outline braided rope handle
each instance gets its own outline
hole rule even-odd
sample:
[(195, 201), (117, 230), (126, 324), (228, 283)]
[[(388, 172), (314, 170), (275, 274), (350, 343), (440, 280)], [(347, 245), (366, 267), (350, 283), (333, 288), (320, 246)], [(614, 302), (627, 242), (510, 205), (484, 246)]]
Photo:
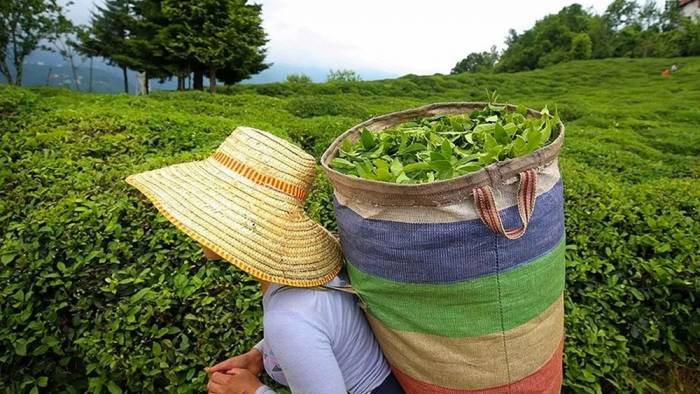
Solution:
[(472, 193), (474, 197), (475, 206), (482, 221), (485, 224), (493, 231), (504, 236), (509, 239), (514, 240), (523, 236), (527, 230), (528, 224), (534, 210), (536, 198), (537, 172), (533, 169), (529, 169), (519, 174), (520, 182), (518, 196), (518, 209), (522, 224), (521, 228), (505, 229), (495, 203), (491, 187), (487, 185), (473, 189)]

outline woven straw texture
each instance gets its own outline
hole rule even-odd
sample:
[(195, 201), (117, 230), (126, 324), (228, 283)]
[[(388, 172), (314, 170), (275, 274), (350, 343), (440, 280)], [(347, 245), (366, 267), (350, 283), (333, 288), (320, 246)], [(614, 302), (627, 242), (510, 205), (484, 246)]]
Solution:
[[(451, 180), (419, 185), (398, 185), (347, 177), (330, 169), (328, 165), (344, 138), (354, 138), (364, 128), (375, 131), (418, 117), (468, 112), (481, 106), (477, 103), (449, 103), (432, 105), (376, 118), (355, 127), (339, 137), (324, 155), (322, 161), (335, 190), (335, 205), (341, 241), (353, 287), (367, 306), (368, 319), (398, 379), (407, 393), (559, 393), (562, 381), (564, 261), (565, 241), (562, 182), (556, 157), (563, 142), (563, 124), (553, 143), (531, 155), (490, 166), (472, 174)], [(488, 186), (496, 212), (477, 209), (474, 191)], [(523, 228), (522, 236), (508, 238), (487, 225), (496, 215), (506, 229)], [(535, 180), (535, 185), (527, 184), (532, 198), (523, 200), (523, 179)], [(523, 207), (535, 207), (524, 216)]]
[(329, 232), (306, 216), (303, 210), (303, 201), (315, 178), (315, 159), (299, 148), (269, 133), (251, 128), (238, 127), (210, 157), (204, 160), (175, 165), (130, 176), (126, 181), (144, 194), (164, 216), (186, 234), (234, 265), (257, 278), (271, 282), (300, 287), (309, 287), (327, 283), (338, 273), (342, 265), (342, 255), (337, 241)]

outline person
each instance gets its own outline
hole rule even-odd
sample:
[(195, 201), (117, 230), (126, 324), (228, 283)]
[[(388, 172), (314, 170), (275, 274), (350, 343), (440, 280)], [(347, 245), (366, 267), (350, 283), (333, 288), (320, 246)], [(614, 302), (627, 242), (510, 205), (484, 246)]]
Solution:
[(315, 175), (315, 159), (291, 143), (266, 132), (239, 126), (209, 158), (201, 161), (179, 164), (130, 176), (126, 181), (142, 192), (166, 218), (201, 245), (205, 256), (211, 260), (225, 260), (256, 278), (263, 294), (263, 317), (264, 339), (248, 352), (228, 359), (207, 369), (210, 378), (206, 389), (212, 394), (275, 393), (256, 377), (264, 370), (276, 381), (289, 387), (293, 393), (316, 393), (389, 394), (402, 393), (372, 333), (355, 296), (349, 293), (345, 274), (341, 272), (343, 258), (338, 241), (324, 228), (310, 219), (302, 209)]
[(264, 317), (264, 338), (247, 353), (230, 358), (207, 369), (210, 379), (207, 392), (215, 394), (237, 394), (241, 393), (274, 394), (273, 390), (261, 383), (256, 377), (263, 369), (278, 383), (290, 387), (293, 393), (403, 393), (394, 377), (390, 372), (385, 360), (354, 296), (345, 292), (346, 286), (345, 275), (341, 274), (320, 289), (295, 288), (262, 281)]

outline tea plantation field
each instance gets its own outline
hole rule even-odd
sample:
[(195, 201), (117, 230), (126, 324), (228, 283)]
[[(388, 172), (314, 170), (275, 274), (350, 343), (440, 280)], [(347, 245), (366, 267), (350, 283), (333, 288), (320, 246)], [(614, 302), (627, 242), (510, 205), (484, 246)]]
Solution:
[[(508, 74), (464, 74), (453, 76), (409, 76), (387, 81), (304, 85), (280, 84), (226, 87), (223, 94), (165, 92), (145, 97), (79, 93), (64, 90), (0, 88), (0, 392), (202, 392), (206, 382), (203, 367), (248, 348), (261, 337), (261, 300), (254, 282), (226, 263), (207, 263), (195, 243), (183, 236), (122, 180), (130, 173), (207, 156), (238, 124), (265, 129), (296, 142), (318, 158), (334, 136), (370, 116), (438, 101), (483, 101), (486, 89), (497, 89), (502, 100), (535, 108), (557, 105), (567, 126), (567, 141), (561, 162), (565, 182), (567, 239), (566, 342), (566, 391), (586, 393), (643, 392), (695, 392), (700, 384), (700, 119), (700, 58), (572, 62), (537, 71)], [(309, 212), (328, 228), (335, 227), (329, 185), (321, 176), (308, 203)], [(674, 61), (681, 69), (668, 79), (659, 74)]]

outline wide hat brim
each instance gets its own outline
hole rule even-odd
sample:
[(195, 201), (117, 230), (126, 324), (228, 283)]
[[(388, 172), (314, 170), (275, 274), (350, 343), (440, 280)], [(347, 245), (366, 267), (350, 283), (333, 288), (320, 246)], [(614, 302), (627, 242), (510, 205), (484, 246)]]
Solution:
[(144, 194), (168, 220), (184, 233), (237, 267), (257, 278), (270, 282), (298, 287), (311, 287), (328, 283), (342, 268), (342, 255), (338, 241), (324, 228), (309, 218), (303, 210), (303, 204), (293, 197), (274, 189), (260, 184), (224, 166), (212, 157), (204, 160), (175, 165), (130, 176), (125, 180)]

